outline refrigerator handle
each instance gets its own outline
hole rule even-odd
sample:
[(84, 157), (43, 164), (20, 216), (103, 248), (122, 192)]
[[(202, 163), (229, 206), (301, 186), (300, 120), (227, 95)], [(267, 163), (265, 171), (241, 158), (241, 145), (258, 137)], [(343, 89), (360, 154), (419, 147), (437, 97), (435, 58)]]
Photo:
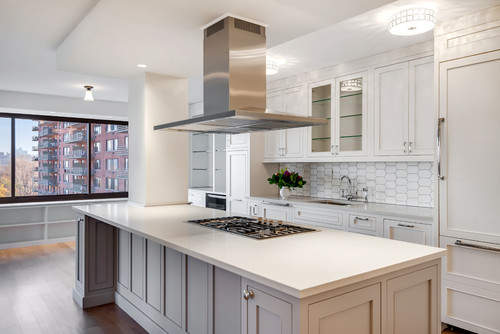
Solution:
[(437, 136), (437, 166), (438, 180), (444, 180), (445, 178), (441, 173), (441, 124), (445, 122), (445, 118), (440, 118), (438, 119)]

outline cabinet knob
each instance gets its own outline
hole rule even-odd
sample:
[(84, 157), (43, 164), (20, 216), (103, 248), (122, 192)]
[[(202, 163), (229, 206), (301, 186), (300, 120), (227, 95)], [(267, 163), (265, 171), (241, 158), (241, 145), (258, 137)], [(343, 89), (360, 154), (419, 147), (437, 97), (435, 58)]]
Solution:
[(245, 300), (249, 300), (249, 299), (254, 297), (254, 292), (251, 290), (243, 290), (243, 296)]

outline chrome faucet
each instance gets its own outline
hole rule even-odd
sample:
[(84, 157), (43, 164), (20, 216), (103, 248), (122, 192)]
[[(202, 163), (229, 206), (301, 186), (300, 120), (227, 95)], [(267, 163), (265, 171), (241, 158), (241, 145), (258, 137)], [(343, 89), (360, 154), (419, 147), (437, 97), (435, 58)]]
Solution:
[(348, 185), (348, 194), (346, 195), (345, 196), (344, 191), (346, 189), (342, 189), (342, 194), (341, 196), (345, 198), (349, 201), (350, 201), (353, 199), (352, 188), (352, 182), (350, 178), (346, 175), (345, 175), (341, 177), (340, 182), (341, 184), (344, 179), (347, 179)]

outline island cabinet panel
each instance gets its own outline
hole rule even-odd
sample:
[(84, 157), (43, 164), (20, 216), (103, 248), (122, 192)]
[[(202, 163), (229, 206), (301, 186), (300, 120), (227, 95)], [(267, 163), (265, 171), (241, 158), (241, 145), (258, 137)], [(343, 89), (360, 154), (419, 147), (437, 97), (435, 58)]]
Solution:
[(271, 333), (292, 334), (292, 306), (291, 304), (272, 295), (251, 286), (248, 286), (249, 291), (253, 291), (254, 296), (248, 300), (247, 313), (247, 322), (248, 334)]
[(180, 307), (183, 303), (183, 276), (184, 278), (183, 269), (184, 264), (183, 258), (183, 254), (179, 252), (163, 246), (165, 253), (164, 257), (165, 261), (165, 316), (173, 322), (180, 328), (182, 325), (182, 307)]
[(438, 334), (439, 320), (437, 316), (438, 312), (438, 274), (436, 266), (421, 270), (399, 277), (387, 280), (387, 334), (405, 333), (406, 334)]
[(375, 284), (370, 286), (350, 292), (331, 298), (309, 305), (308, 309), (309, 319), (309, 334), (351, 333), (362, 334), (381, 334), (381, 289), (380, 284)]
[(130, 287), (130, 269), (131, 247), (131, 233), (127, 232), (123, 230), (119, 230), (118, 235), (118, 283), (129, 289)]
[(144, 276), (145, 258), (144, 245), (145, 239), (132, 233), (131, 244), (131, 290), (135, 295), (141, 299), (143, 299), (144, 293)]
[(187, 256), (186, 263), (186, 332), (190, 334), (206, 334), (209, 326), (208, 308), (209, 304), (209, 265), (205, 262), (199, 260), (193, 257)]
[(163, 295), (164, 288), (162, 284), (163, 278), (163, 247), (157, 243), (147, 240), (146, 241), (146, 295), (146, 303), (153, 307), (156, 311), (161, 312), (162, 310), (161, 296)]
[(213, 267), (213, 273), (214, 277), (213, 282), (213, 317), (214, 321), (213, 332), (215, 334), (232, 334), (240, 332), (241, 324), (241, 276), (235, 274), (217, 267)]

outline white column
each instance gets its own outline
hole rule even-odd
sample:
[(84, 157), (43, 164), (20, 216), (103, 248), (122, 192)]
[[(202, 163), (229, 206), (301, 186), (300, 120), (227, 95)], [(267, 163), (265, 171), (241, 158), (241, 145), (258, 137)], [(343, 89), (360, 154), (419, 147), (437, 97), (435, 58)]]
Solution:
[(188, 80), (184, 78), (171, 77), (150, 73), (144, 73), (130, 81), (129, 90), (129, 133), (130, 137), (129, 150), (130, 161), (129, 172), (129, 201), (144, 206), (148, 206), (187, 203), (188, 175), (188, 134), (166, 131), (154, 131), (152, 127), (156, 125), (188, 118)]

